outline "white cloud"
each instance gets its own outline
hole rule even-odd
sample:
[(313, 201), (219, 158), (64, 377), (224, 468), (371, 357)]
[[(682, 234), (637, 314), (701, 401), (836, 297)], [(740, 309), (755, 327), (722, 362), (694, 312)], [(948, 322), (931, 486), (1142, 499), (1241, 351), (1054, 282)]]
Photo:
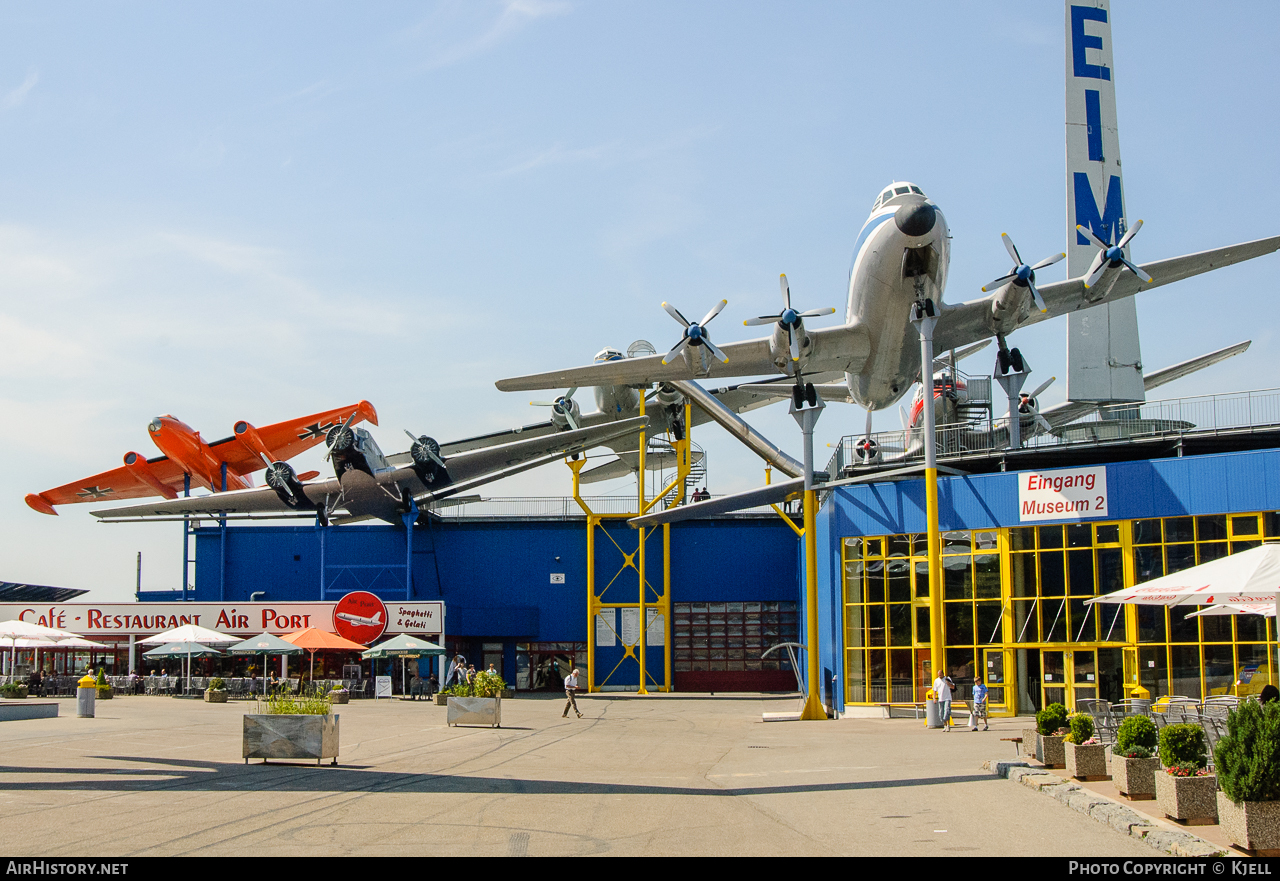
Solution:
[(458, 19), (468, 14), (476, 7), (470, 2), (453, 2), (442, 4), (433, 15), (409, 31), (411, 37), (425, 39), (430, 45), (424, 67), (429, 70), (448, 66), (489, 50), (509, 39), (537, 20), (566, 13), (571, 9), (570, 4), (561, 0), (504, 0), (498, 5), (499, 11), (496, 17), (487, 16), (480, 33), (454, 40), (448, 31), (463, 29), (454, 26)]
[(29, 94), (39, 82), (39, 74), (34, 70), (30, 70), (21, 85), (7, 92), (0, 101), (0, 106), (7, 108), (14, 108), (23, 104)]

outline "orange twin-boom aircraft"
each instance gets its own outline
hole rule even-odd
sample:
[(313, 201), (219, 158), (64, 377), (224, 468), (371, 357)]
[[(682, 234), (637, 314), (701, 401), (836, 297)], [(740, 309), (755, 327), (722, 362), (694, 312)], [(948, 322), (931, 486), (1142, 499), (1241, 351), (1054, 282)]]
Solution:
[(153, 496), (177, 499), (188, 474), (192, 485), (215, 491), (248, 489), (253, 483), (245, 477), (275, 461), (285, 461), (323, 441), (328, 431), (339, 424), (353, 425), (363, 420), (378, 425), (376, 410), (368, 401), (259, 428), (244, 420), (235, 423), (233, 436), (207, 444), (195, 430), (171, 415), (157, 416), (148, 425), (150, 438), (163, 455), (150, 459), (131, 451), (124, 456), (124, 466), (37, 494), (25, 495), (26, 504), (40, 513), (56, 515), (55, 505), (114, 499), (129, 499)]

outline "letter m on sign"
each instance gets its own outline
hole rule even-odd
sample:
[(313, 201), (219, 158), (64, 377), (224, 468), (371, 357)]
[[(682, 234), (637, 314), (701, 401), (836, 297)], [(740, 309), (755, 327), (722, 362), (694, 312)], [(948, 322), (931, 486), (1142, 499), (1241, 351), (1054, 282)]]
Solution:
[[(1073, 172), (1074, 185), (1075, 223), (1089, 229), (1102, 240), (1115, 245), (1126, 229), (1121, 182), (1119, 176), (1113, 174), (1109, 179), (1103, 208), (1100, 212), (1087, 172)], [(1090, 241), (1077, 230), (1077, 244), (1088, 245)]]

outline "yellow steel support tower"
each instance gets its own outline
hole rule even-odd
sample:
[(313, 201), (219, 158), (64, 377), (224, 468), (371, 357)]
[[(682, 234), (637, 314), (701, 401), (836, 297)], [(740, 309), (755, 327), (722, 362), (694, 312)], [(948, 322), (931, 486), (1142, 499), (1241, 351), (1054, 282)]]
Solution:
[[(671, 505), (683, 503), (686, 490), (686, 481), (692, 466), (689, 432), (691, 409), (687, 399), (684, 406), (685, 437), (672, 443), (678, 460), (676, 478), (648, 501), (645, 487), (647, 438), (643, 429), (639, 436), (639, 464), (636, 512), (614, 513), (598, 513), (592, 510), (580, 494), (580, 474), (586, 459), (566, 460), (572, 471), (574, 499), (587, 516), (588, 662), (588, 692), (598, 692), (627, 658), (635, 658), (639, 669), (639, 694), (649, 694), (649, 684), (647, 647), (649, 623), (648, 614), (652, 609), (663, 630), (663, 678), (659, 690), (672, 691), (670, 608), (671, 604), (670, 524), (662, 524), (664, 562), (662, 591), (652, 599), (647, 595), (651, 588), (647, 575), (646, 543), (658, 527), (637, 529), (637, 550), (628, 553), (602, 526), (606, 520), (624, 520), (643, 514), (668, 497)], [(595, 639), (598, 617), (603, 610), (635, 609), (639, 622), (637, 642), (629, 645), (615, 634), (623, 644), (623, 658), (602, 679), (598, 674)], [(596, 576), (596, 530), (604, 534), (622, 557), (622, 563), (608, 583), (599, 588)], [(636, 603), (603, 602), (603, 594), (629, 567), (637, 573), (638, 594)], [(645, 415), (644, 396), (642, 392), (639, 415)]]

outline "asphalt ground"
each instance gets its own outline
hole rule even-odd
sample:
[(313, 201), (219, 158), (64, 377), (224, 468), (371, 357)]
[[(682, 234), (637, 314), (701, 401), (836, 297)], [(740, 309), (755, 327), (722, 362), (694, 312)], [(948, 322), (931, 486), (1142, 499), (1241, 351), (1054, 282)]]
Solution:
[(39, 857), (432, 855), (489, 856), (670, 855), (1088, 856), (1155, 856), (1148, 847), (1042, 795), (980, 769), (984, 759), (1014, 757), (1014, 747), (999, 738), (1019, 735), (1026, 719), (993, 720), (989, 732), (927, 730), (914, 720), (847, 719), (817, 722), (761, 722), (761, 713), (798, 707), (797, 699), (766, 696), (580, 696), (584, 719), (562, 718), (563, 697), (505, 699), (502, 728), (447, 728), (445, 708), (427, 702), (363, 701), (340, 707), (340, 765), (243, 763), (240, 721), (253, 702), (214, 703), (154, 696), (121, 697), (99, 704), (96, 719), (76, 719), (74, 700), (62, 700), (59, 718), (0, 723), (0, 838), (6, 855)]

